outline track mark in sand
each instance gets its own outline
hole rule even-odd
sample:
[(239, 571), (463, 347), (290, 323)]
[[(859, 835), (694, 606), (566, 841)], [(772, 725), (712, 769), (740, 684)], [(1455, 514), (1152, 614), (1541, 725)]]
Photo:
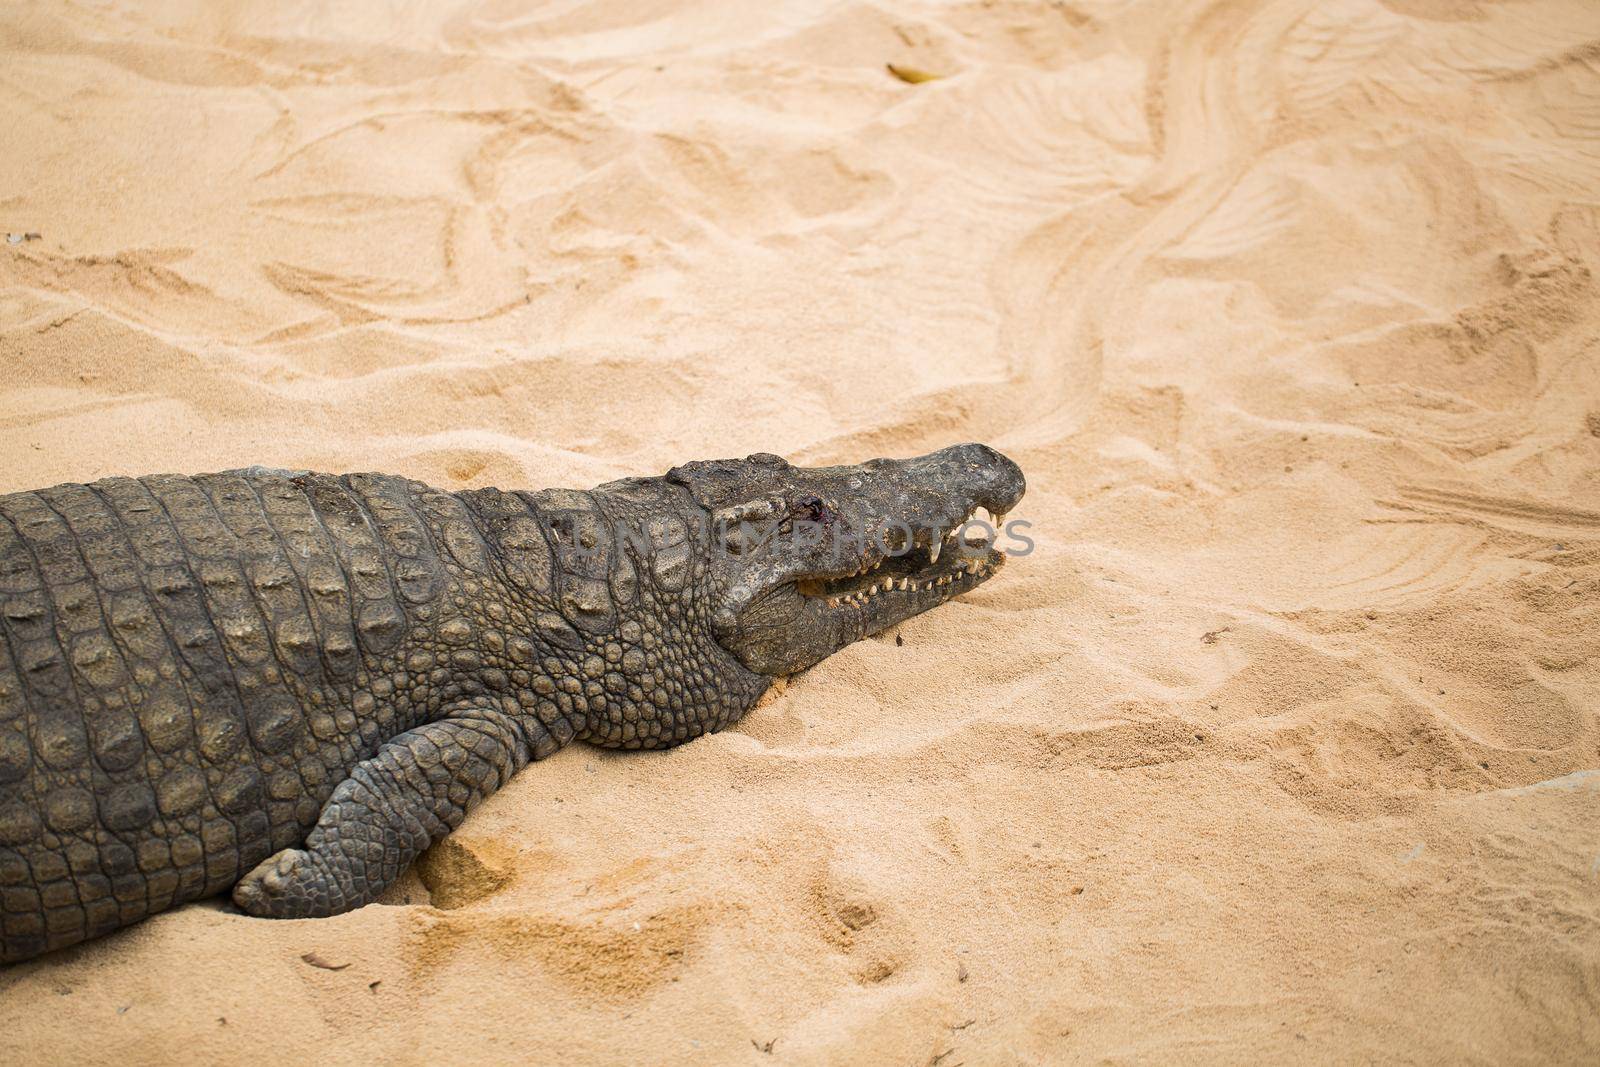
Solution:
[[(256, 255), (263, 274), (281, 293), (318, 309), (322, 331), (379, 320), (418, 325), (467, 324), (493, 320), (526, 306), (537, 287), (509, 232), (530, 187), (542, 193), (568, 183), (584, 170), (584, 148), (611, 129), (595, 122), (569, 87), (533, 80), (538, 103), (497, 109), (441, 108), (392, 109), (351, 118), (289, 150), (277, 152), (271, 165), (253, 174), (248, 203), (253, 225), (265, 230)], [(518, 165), (522, 152), (546, 160), (535, 180)], [(319, 175), (315, 186), (333, 191), (310, 195), (302, 193), (306, 173)], [(435, 146), (419, 162), (414, 153), (418, 143)]]
[(418, 862), (417, 873), (429, 892), (432, 905), (442, 910), (451, 910), (475, 904), (501, 891), (515, 881), (515, 852), (507, 845), (491, 840), (457, 839), (461, 836), (452, 834), (426, 851)]
[(711, 139), (664, 130), (655, 132), (637, 151), (637, 162), (657, 185), (655, 209), (671, 212), (693, 228), (703, 223), (721, 233), (755, 237), (769, 236), (779, 220), (787, 216), (802, 229), (831, 222), (877, 227), (898, 186), (886, 171), (853, 159), (847, 150), (821, 140), (810, 140), (796, 147), (778, 144), (754, 149), (730, 150)]
[(1338, 0), (1316, 4), (1287, 31), (1280, 45), (1284, 58), (1280, 79), (1286, 95), (1302, 116), (1337, 121), (1351, 109), (1382, 108), (1398, 103), (1407, 109), (1425, 107), (1428, 96), (1458, 91), (1473, 83), (1523, 80), (1571, 67), (1585, 68), (1594, 61), (1597, 46), (1536, 5), (1461, 6), (1464, 17), (1448, 28), (1437, 15), (1416, 15), (1396, 10), (1397, 5), (1363, 0)]
[(376, 228), (392, 222), (407, 225), (412, 224), (412, 217), (436, 211), (446, 212), (456, 205), (436, 196), (414, 197), (393, 195), (350, 193), (328, 193), (324, 194), (264, 197), (251, 201), (249, 207), (254, 212), (277, 221), (304, 227), (323, 227), (341, 222), (351, 226)]
[[(262, 274), (284, 295), (316, 305), (335, 318), (339, 328), (381, 320), (414, 325), (483, 322), (524, 306), (530, 298), (521, 271), (500, 263), (486, 214), (477, 207), (459, 205), (442, 196), (405, 197), (361, 194), (344, 194), (316, 197), (279, 197), (253, 201), (252, 212), (285, 231), (315, 235), (295, 245), (295, 262), (272, 258), (258, 264)], [(393, 234), (392, 240), (377, 246), (367, 236), (376, 232)]]
[(195, 253), (191, 247), (136, 247), (109, 253), (65, 254), (19, 247), (0, 262), (0, 286), (26, 286), (38, 291), (64, 295), (112, 318), (126, 318), (147, 331), (190, 319), (191, 313), (205, 322), (216, 318), (216, 309), (227, 305), (210, 287), (186, 277), (174, 267)]
[(408, 917), (410, 928), (405, 947), (414, 977), (426, 979), (449, 966), (458, 955), (465, 956), (467, 967), (479, 967), (486, 951), (500, 958), (502, 969), (536, 981), (528, 963), (536, 965), (535, 975), (552, 979), (578, 993), (613, 1002), (641, 997), (678, 978), (722, 908), (701, 903), (660, 909), (633, 919), (627, 914), (596, 913), (575, 917), (520, 911), (414, 909)]
[(1252, 172), (1236, 185), (1216, 208), (1207, 214), (1174, 245), (1160, 253), (1163, 258), (1174, 260), (1212, 260), (1241, 253), (1264, 244), (1294, 224), (1299, 211), (1299, 191), (1290, 180), (1271, 174)]
[(1592, 20), (1589, 26), (1573, 25), (1577, 20), (1555, 19), (1537, 4), (1502, 4), (1491, 6), (1488, 18), (1475, 18), (1459, 24), (1459, 32), (1443, 40), (1437, 62), (1460, 75), (1483, 81), (1516, 81), (1566, 67), (1590, 68), (1600, 53), (1600, 44), (1593, 39), (1600, 30), (1600, 20)]
[[(500, 109), (429, 107), (376, 111), (349, 119), (304, 140), (272, 163), (251, 175), (254, 180), (263, 181), (279, 177), (305, 156), (325, 149), (353, 136), (392, 134), (395, 126), (413, 121), (455, 123), (473, 127), (509, 127), (528, 133), (547, 132), (563, 123), (562, 117), (581, 110), (581, 101), (569, 86), (554, 82), (545, 84), (555, 106), (544, 108), (526, 106)], [(349, 154), (349, 161), (371, 163), (375, 154), (381, 156), (381, 150), (375, 153), (372, 145), (365, 145)], [(329, 159), (315, 161), (326, 166)]]
[(1432, 597), (1458, 589), (1469, 580), (1476, 565), (1476, 554), (1484, 539), (1481, 533), (1463, 530), (1452, 535), (1435, 527), (1426, 531), (1391, 527), (1380, 535), (1374, 533), (1346, 540), (1326, 566), (1319, 607), (1331, 609), (1388, 606), (1420, 596)]
[[(128, 405), (163, 401), (165, 397), (159, 392), (152, 391), (147, 393), (128, 393), (101, 400), (66, 399), (58, 395), (41, 396), (41, 407), (34, 410), (0, 416), (0, 429), (9, 430), (24, 428), (56, 421), (103, 414)], [(15, 404), (20, 397), (14, 392), (7, 400)]]
[(1073, 769), (1124, 772), (1184, 762), (1203, 754), (1206, 732), (1189, 721), (1131, 702), (1120, 702), (1110, 711), (1121, 716), (1088, 723), (1076, 728), (1057, 729), (1015, 722), (978, 721), (965, 724), (960, 731), (960, 745), (984, 764), (1058, 773)]
[(1271, 777), (1278, 788), (1307, 808), (1324, 816), (1354, 821), (1404, 813), (1415, 804), (1414, 794), (1442, 789), (1472, 791), (1494, 784), (1479, 768), (1456, 732), (1422, 707), (1394, 707), (1376, 694), (1350, 694), (1328, 704), (1303, 706), (1284, 721), (1275, 723), (1264, 739)]
[(1399, 510), (1416, 511), (1438, 516), (1444, 521), (1454, 521), (1472, 524), (1485, 524), (1516, 533), (1533, 536), (1580, 539), (1600, 538), (1600, 512), (1524, 499), (1497, 496), (1469, 491), (1403, 485), (1399, 490), (1399, 499), (1379, 500), (1382, 505)]
[(927, 108), (927, 125), (918, 137), (918, 147), (934, 153), (980, 151), (988, 162), (984, 167), (950, 173), (943, 179), (968, 210), (977, 205), (1001, 219), (1019, 210), (1059, 210), (1067, 204), (1121, 189), (1137, 182), (1151, 155), (1150, 133), (1141, 111), (1142, 71), (1128, 61), (1107, 57), (1087, 63), (1071, 76), (992, 76), (980, 82), (959, 87)]
[(891, 923), (885, 923), (883, 909), (855, 880), (830, 871), (820, 875), (810, 884), (807, 908), (813, 925), (820, 936), (848, 958), (851, 976), (861, 985), (875, 985), (886, 981), (903, 968), (905, 960)]
[(1375, 69), (1378, 61), (1408, 37), (1407, 20), (1367, 0), (1345, 3), (1319, 3), (1286, 34), (1282, 43), (1284, 58), (1281, 74), (1289, 98), (1302, 114), (1317, 114), (1330, 108), (1352, 85), (1376, 74), (1380, 78), (1387, 72)]
[(1524, 797), (1563, 792), (1576, 793), (1600, 793), (1600, 770), (1581, 770), (1554, 778), (1544, 779), (1530, 784), (1499, 789), (1483, 795), (1487, 797)]
[[(516, 311), (529, 303), (525, 295), (486, 308), (464, 309), (455, 314), (446, 310), (449, 299), (470, 289), (451, 278), (448, 283), (434, 286), (418, 286), (396, 279), (318, 271), (283, 263), (269, 263), (262, 266), (263, 271), (275, 287), (288, 296), (305, 298), (321, 306), (336, 318), (340, 327), (383, 321), (416, 326), (484, 322)], [(431, 297), (440, 300), (434, 313), (420, 313), (413, 306), (429, 302)], [(414, 309), (405, 315), (382, 307), (410, 307)]]
[(1060, 433), (1079, 427), (1091, 413), (1103, 382), (1108, 333), (1115, 337), (1116, 323), (1135, 317), (1130, 303), (1146, 290), (1143, 281), (1162, 252), (1194, 237), (1196, 250), (1209, 257), (1219, 249), (1250, 247), (1293, 222), (1292, 185), (1275, 197), (1280, 204), (1264, 224), (1241, 206), (1236, 222), (1225, 219), (1207, 234), (1207, 219), (1248, 172), (1271, 131), (1275, 117), (1264, 87), (1273, 84), (1274, 44), (1292, 24), (1280, 11), (1250, 11), (1234, 5), (1195, 6), (1174, 14), (1145, 77), (1144, 110), (1151, 160), (1139, 178), (1124, 182), (1120, 197), (1089, 199), (1040, 224), (1020, 240), (991, 285), (996, 306), (1003, 310), (999, 347), (1013, 365), (1013, 378), (1029, 381), (1032, 387), (1012, 397), (1005, 418), (1015, 424), (1036, 424)]

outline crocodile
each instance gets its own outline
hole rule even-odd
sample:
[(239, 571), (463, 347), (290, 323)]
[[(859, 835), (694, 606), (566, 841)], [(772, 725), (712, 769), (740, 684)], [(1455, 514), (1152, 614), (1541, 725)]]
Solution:
[(20, 961), (103, 935), (184, 902), (227, 892), (247, 915), (274, 918), (328, 917), (373, 901), (424, 850), (523, 767), (577, 741), (627, 750), (669, 748), (737, 721), (775, 681), (985, 582), (1005, 560), (991, 536), (971, 534), (980, 507), (999, 525), (1025, 492), (1018, 465), (988, 446), (969, 442), (908, 459), (805, 469), (772, 454), (683, 464), (658, 477), (623, 478), (586, 491), (441, 490), (400, 476), (249, 469), (210, 474), (116, 477), (0, 497), (0, 963)]

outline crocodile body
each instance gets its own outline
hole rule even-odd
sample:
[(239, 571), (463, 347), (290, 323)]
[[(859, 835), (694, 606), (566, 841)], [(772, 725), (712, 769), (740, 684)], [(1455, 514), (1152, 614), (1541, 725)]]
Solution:
[(738, 637), (740, 612), (726, 606), (736, 582), (689, 525), (716, 506), (702, 476), (621, 480), (593, 490), (443, 492), (401, 477), (251, 470), (117, 479), (0, 496), (0, 963), (13, 962), (101, 935), (182, 902), (227, 891), (250, 914), (282, 918), (335, 914), (368, 901), (517, 770), (575, 740), (628, 749), (672, 746), (736, 721), (771, 682), (738, 652), (769, 637)]

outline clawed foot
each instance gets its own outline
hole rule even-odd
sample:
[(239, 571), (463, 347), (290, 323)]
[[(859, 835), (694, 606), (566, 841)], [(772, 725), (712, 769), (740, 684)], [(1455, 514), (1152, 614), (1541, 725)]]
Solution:
[(335, 887), (312, 853), (298, 849), (286, 849), (268, 858), (241, 879), (233, 890), (232, 899), (239, 908), (252, 916), (272, 918), (302, 918), (332, 915), (341, 910), (337, 905)]

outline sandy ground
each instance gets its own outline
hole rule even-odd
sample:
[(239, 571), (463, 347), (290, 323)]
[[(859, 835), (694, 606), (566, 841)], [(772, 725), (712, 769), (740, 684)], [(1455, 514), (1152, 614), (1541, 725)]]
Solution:
[[(969, 1064), (1302, 1057), (1333, 1061), (1593, 1062), (1600, 1021), (1600, 5), (1532, 2), (927, 3), (575, 0), (547, 3), (83, 2), (0, 11), (0, 230), (40, 236), (0, 246), (0, 490), (125, 473), (262, 465), (397, 471), (449, 487), (578, 485), (756, 449), (827, 463), (983, 439), (1023, 463), (1038, 549), (974, 595), (833, 657), (729, 732), (654, 756), (570, 748), (494, 796), (392, 899), (337, 919), (279, 924), (191, 905), (103, 941), (0, 973), (0, 1044), (21, 1062), (630, 1062)], [(945, 76), (912, 85), (885, 63)]]

